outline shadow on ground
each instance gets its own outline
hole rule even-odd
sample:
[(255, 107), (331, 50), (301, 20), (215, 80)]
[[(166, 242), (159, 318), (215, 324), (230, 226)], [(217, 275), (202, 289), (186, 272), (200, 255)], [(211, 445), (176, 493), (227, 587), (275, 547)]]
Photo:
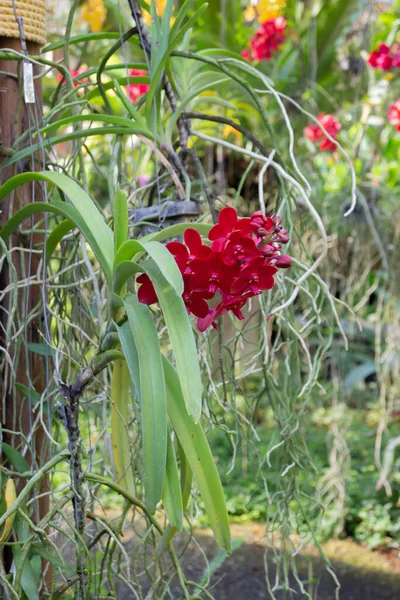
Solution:
[[(300, 587), (293, 576), (289, 582), (295, 593), (291, 595), (278, 588), (274, 592), (275, 600), (303, 599), (310, 597), (314, 600), (357, 600), (400, 600), (400, 561), (395, 560), (391, 562), (381, 555), (370, 551), (350, 541), (330, 541), (324, 548), (342, 588), (337, 596), (337, 585), (316, 550), (311, 548), (303, 551), (297, 557), (298, 578), (310, 596), (300, 592)], [(234, 527), (235, 550), (213, 573), (207, 588), (216, 600), (256, 600), (267, 599), (272, 597), (267, 593), (264, 563), (265, 559), (265, 545), (261, 527), (255, 525), (249, 533), (249, 526)], [(189, 542), (184, 533), (175, 537), (175, 544), (178, 555), (185, 549), (181, 562), (188, 580), (198, 583), (206, 573), (206, 564), (203, 551), (210, 562), (219, 552), (214, 540), (207, 532), (197, 531), (194, 541)], [(268, 553), (269, 557), (267, 561), (271, 587), (274, 586), (277, 569), (272, 553)], [(171, 588), (172, 597), (176, 600), (181, 597), (182, 591), (178, 581), (173, 581)], [(135, 543), (132, 539), (126, 546), (129, 555), (130, 548), (134, 552)], [(190, 589), (191, 595), (196, 596), (196, 589), (193, 585)], [(128, 598), (121, 589), (118, 598)], [(145, 583), (142, 596), (146, 597)], [(257, 536), (257, 527), (260, 534)]]

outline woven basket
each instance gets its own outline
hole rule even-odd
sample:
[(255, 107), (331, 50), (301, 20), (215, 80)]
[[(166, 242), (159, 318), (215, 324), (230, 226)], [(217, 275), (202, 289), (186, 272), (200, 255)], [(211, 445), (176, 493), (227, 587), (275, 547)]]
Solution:
[[(23, 18), (23, 27), (26, 40), (35, 42), (43, 46), (46, 41), (46, 21), (45, 0), (14, 0), (17, 17)], [(20, 34), (18, 24), (16, 20), (12, 0), (0, 0), (0, 36), (15, 38), (20, 39)]]

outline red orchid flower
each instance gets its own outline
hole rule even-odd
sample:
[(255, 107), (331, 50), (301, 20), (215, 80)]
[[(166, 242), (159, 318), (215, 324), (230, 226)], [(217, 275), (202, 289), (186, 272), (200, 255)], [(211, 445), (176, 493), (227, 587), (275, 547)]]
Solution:
[(203, 318), (207, 316), (209, 311), (208, 305), (206, 301), (202, 295), (194, 292), (189, 289), (189, 283), (188, 278), (185, 278), (185, 287), (184, 292), (182, 297), (189, 315), (192, 314), (199, 318)]
[[(281, 216), (266, 217), (260, 210), (253, 213), (250, 218), (239, 219), (235, 209), (227, 207), (220, 212), (218, 222), (210, 231), (209, 238), (212, 243), (211, 247), (204, 244), (198, 232), (191, 228), (187, 229), (184, 238), (184, 244), (179, 242), (171, 242), (166, 246), (173, 256), (182, 274), (184, 282), (184, 291), (182, 296), (188, 314), (196, 315), (198, 331), (204, 331), (211, 326), (217, 328), (216, 319), (230, 311), (239, 319), (244, 319), (242, 309), (250, 298), (272, 288), (274, 284), (274, 275), (278, 268), (287, 268), (291, 266), (291, 257), (280, 254), (281, 245), (287, 243), (289, 238), (287, 230), (283, 229)], [(157, 301), (157, 296), (151, 280), (143, 273), (136, 281), (140, 284), (138, 295), (140, 302), (151, 304)], [(217, 292), (222, 296), (215, 308), (210, 308), (207, 301), (214, 297)], [(335, 124), (328, 117), (327, 126), (339, 130)]]
[[(308, 125), (304, 130), (304, 135), (313, 142), (321, 141), (319, 148), (322, 151), (334, 151), (337, 145), (326, 137), (325, 133), (322, 130), (317, 124)], [(333, 115), (321, 113), (317, 119), (332, 138), (336, 139), (337, 136), (341, 128), (341, 124), (337, 121)]]
[(259, 256), (247, 262), (241, 270), (238, 277), (234, 281), (231, 289), (233, 294), (241, 294), (246, 291), (250, 291), (252, 295), (257, 295), (261, 293), (261, 291), (271, 289), (274, 285), (274, 280), (273, 276), (276, 272), (277, 268), (268, 264), (263, 257)]
[[(137, 83), (129, 83), (127, 86), (127, 90), (130, 100), (134, 103), (150, 89), (150, 85), (141, 83), (135, 84)], [(147, 76), (148, 73), (144, 70), (131, 69), (129, 72), (129, 77), (136, 77)]]
[(210, 247), (203, 244), (200, 235), (196, 230), (190, 228), (185, 231), (184, 237), (185, 245), (179, 242), (169, 242), (166, 246), (174, 257), (180, 270), (183, 275), (190, 275), (192, 271), (191, 263), (195, 260), (203, 260), (208, 258), (213, 253)]
[(215, 316), (221, 316), (227, 312), (232, 311), (235, 316), (240, 320), (244, 320), (244, 316), (241, 310), (247, 302), (250, 297), (253, 295), (249, 292), (242, 296), (227, 295), (223, 295), (223, 300), (218, 304), (216, 308), (216, 312)]
[[(70, 74), (73, 80), (73, 84), (74, 88), (78, 88), (81, 83), (85, 83), (89, 82), (89, 78), (83, 78), (78, 81), (74, 80), (79, 76), (81, 75), (86, 71), (82, 68), (81, 68), (77, 70), (70, 70)], [(63, 85), (67, 84), (66, 83), (63, 73), (59, 73), (57, 77), (57, 81), (59, 82), (63, 82)]]
[(274, 225), (274, 220), (270, 217), (266, 217), (262, 211), (257, 211), (252, 214), (250, 221), (250, 227), (252, 231), (257, 237), (262, 238), (266, 236), (266, 235), (270, 233)]
[(251, 294), (239, 297), (223, 294), (223, 300), (220, 301), (215, 309), (209, 309), (209, 313), (206, 317), (198, 319), (197, 323), (197, 327), (200, 332), (204, 332), (211, 324), (214, 329), (218, 329), (218, 327), (215, 319), (225, 314), (231, 310), (239, 320), (243, 320), (244, 316), (241, 310), (251, 296)]
[(399, 45), (395, 44), (391, 47), (384, 43), (381, 43), (378, 48), (372, 51), (367, 61), (371, 67), (379, 69), (383, 71), (389, 71), (395, 68), (400, 68), (400, 56)]
[(238, 219), (237, 213), (235, 209), (231, 207), (226, 207), (220, 211), (217, 224), (213, 226), (208, 235), (209, 239), (217, 244), (212, 244), (212, 250), (218, 252), (227, 240), (232, 232), (235, 230), (241, 231), (243, 235), (251, 235), (250, 223), (250, 219), (246, 218)]
[(220, 253), (214, 253), (207, 261), (197, 260), (192, 262), (192, 276), (190, 279), (190, 289), (195, 292), (200, 292), (210, 300), (218, 290), (226, 293), (230, 293), (230, 288), (233, 280), (238, 273), (238, 267), (227, 266), (224, 262)]
[(323, 137), (323, 133), (320, 127), (316, 124), (312, 124), (307, 126), (304, 130), (304, 134), (310, 141), (315, 142), (319, 140)]
[(389, 106), (388, 117), (389, 122), (396, 127), (397, 130), (400, 131), (400, 98), (396, 100), (395, 104), (393, 104)]
[(383, 70), (390, 70), (392, 61), (389, 55), (390, 51), (390, 47), (387, 44), (381, 43), (379, 47), (371, 53), (367, 61), (373, 68), (379, 68)]
[(259, 251), (253, 238), (245, 236), (241, 231), (234, 231), (229, 237), (222, 254), (224, 263), (229, 266), (234, 265), (242, 261), (259, 255)]
[(280, 46), (284, 41), (286, 36), (285, 30), (287, 21), (282, 17), (273, 18), (262, 23), (250, 42), (252, 57), (259, 61), (271, 59), (274, 52), (278, 50)]
[(200, 332), (204, 332), (212, 325), (214, 329), (218, 329), (215, 319), (216, 313), (215, 309), (209, 309), (208, 315), (203, 318), (199, 318), (197, 321), (197, 327)]

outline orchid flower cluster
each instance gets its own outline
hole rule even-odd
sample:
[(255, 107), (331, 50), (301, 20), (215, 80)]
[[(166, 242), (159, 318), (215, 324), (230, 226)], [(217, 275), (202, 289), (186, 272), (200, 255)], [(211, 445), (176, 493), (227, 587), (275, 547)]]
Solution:
[[(250, 298), (259, 295), (262, 291), (271, 289), (274, 285), (274, 276), (279, 268), (290, 268), (292, 258), (280, 252), (283, 245), (289, 241), (288, 231), (283, 228), (280, 216), (267, 217), (260, 211), (255, 212), (248, 218), (239, 218), (235, 209), (227, 206), (219, 214), (218, 223), (212, 227), (208, 236), (211, 246), (204, 244), (199, 233), (193, 227), (186, 230), (184, 236), (184, 243), (174, 241), (165, 245), (174, 257), (184, 281), (183, 299), (188, 313), (197, 317), (197, 327), (201, 332), (212, 326), (217, 329), (216, 319), (226, 313), (231, 312), (240, 320), (244, 318), (242, 309)], [(150, 305), (158, 301), (156, 293), (150, 279), (145, 273), (136, 278), (140, 286), (138, 290), (138, 298), (140, 302)], [(214, 308), (207, 303), (214, 298), (218, 292), (220, 299)]]
[(400, 68), (400, 46), (397, 44), (395, 44), (391, 47), (384, 43), (381, 43), (378, 48), (371, 53), (367, 61), (369, 65), (373, 68), (379, 69), (383, 71), (390, 71), (393, 69)]
[[(73, 84), (74, 88), (76, 88), (80, 86), (80, 84), (90, 82), (89, 78), (82, 78), (78, 81), (74, 80), (78, 77), (84, 73), (85, 73), (85, 69), (84, 68), (80, 68), (76, 70), (74, 70), (70, 69), (70, 74), (73, 80)], [(57, 81), (60, 82), (64, 85), (66, 84), (65, 78), (63, 74), (64, 73), (58, 73), (57, 77)]]
[(250, 41), (250, 49), (245, 49), (241, 52), (241, 56), (247, 60), (251, 59), (260, 61), (264, 60), (268, 60), (272, 58), (274, 52), (278, 50), (286, 38), (286, 19), (282, 16), (268, 20), (262, 23)]
[(396, 127), (397, 130), (400, 131), (400, 98), (398, 98), (395, 103), (389, 106), (388, 115), (388, 119), (391, 124)]
[[(136, 83), (131, 83), (127, 85), (127, 92), (130, 100), (134, 103), (142, 96), (149, 91), (150, 85), (141, 83), (135, 84)], [(147, 71), (143, 70), (131, 69), (129, 72), (129, 76), (132, 77), (146, 76), (148, 75)]]
[[(304, 130), (304, 134), (310, 141), (318, 143), (319, 141), (319, 148), (322, 152), (327, 151), (333, 152), (336, 148), (336, 144), (330, 140), (329, 140), (317, 123), (307, 126)], [(341, 124), (337, 121), (333, 115), (321, 113), (317, 118), (318, 121), (325, 129), (332, 138), (336, 139), (337, 136), (341, 128)]]

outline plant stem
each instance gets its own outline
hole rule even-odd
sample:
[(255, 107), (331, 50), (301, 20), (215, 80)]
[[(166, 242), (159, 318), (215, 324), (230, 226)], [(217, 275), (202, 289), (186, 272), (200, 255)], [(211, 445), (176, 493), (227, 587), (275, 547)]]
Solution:
[[(70, 456), (70, 476), (73, 489), (73, 502), (76, 531), (80, 539), (84, 539), (84, 534), (86, 514), (84, 483), (82, 463), (82, 439), (79, 424), (80, 398), (86, 386), (112, 361), (123, 356), (118, 350), (109, 350), (98, 355), (94, 360), (91, 366), (87, 367), (75, 380), (71, 385), (59, 384), (61, 394), (64, 400), (63, 404), (58, 405), (58, 411), (67, 433), (68, 439), (68, 448)], [(77, 548), (77, 576), (79, 574), (77, 594), (77, 600), (84, 599), (85, 579), (83, 565), (78, 543)]]

